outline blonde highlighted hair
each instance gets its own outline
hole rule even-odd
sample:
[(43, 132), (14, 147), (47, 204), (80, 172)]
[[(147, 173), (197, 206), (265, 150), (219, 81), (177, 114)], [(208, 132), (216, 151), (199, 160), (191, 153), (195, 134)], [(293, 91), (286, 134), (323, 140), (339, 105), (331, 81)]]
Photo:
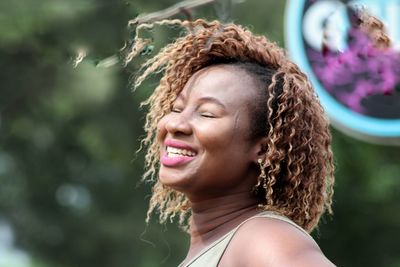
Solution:
[[(264, 210), (273, 210), (287, 216), (309, 232), (314, 228), (325, 210), (331, 211), (334, 178), (332, 153), (330, 148), (331, 138), (328, 121), (316, 95), (307, 77), (294, 63), (289, 60), (284, 50), (263, 36), (255, 35), (245, 28), (234, 24), (223, 24), (217, 21), (208, 22), (200, 19), (195, 21), (165, 20), (156, 24), (174, 24), (182, 26), (187, 29), (187, 34), (168, 45), (142, 66), (140, 74), (134, 83), (135, 87), (139, 86), (147, 76), (153, 73), (164, 73), (159, 84), (152, 94), (143, 104), (149, 107), (144, 128), (146, 133), (143, 143), (147, 148), (145, 159), (146, 170), (143, 180), (155, 182), (146, 221), (154, 211), (158, 211), (160, 223), (178, 216), (181, 226), (188, 224), (186, 219), (190, 214), (190, 204), (185, 195), (161, 184), (157, 179), (160, 153), (160, 145), (156, 137), (157, 124), (164, 115), (170, 112), (172, 104), (190, 77), (197, 71), (207, 66), (222, 62), (236, 62), (257, 65), (259, 70), (266, 69), (271, 74), (262, 85), (264, 100), (260, 101), (261, 108), (254, 111), (264, 110), (262, 116), (263, 135), (269, 137), (263, 164), (266, 176), (265, 185), (261, 180), (256, 190), (260, 208)], [(152, 27), (154, 24), (138, 25), (135, 45), (127, 56), (129, 62), (147, 42), (139, 37), (139, 29)], [(253, 74), (263, 81), (263, 73)]]

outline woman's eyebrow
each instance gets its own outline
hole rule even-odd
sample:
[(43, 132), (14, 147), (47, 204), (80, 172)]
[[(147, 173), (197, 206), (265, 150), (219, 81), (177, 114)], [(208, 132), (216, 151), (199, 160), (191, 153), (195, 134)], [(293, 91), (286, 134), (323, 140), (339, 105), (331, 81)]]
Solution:
[(199, 102), (203, 103), (207, 102), (211, 102), (216, 104), (220, 106), (221, 108), (226, 109), (226, 107), (221, 101), (214, 97), (210, 96), (204, 96), (199, 99)]

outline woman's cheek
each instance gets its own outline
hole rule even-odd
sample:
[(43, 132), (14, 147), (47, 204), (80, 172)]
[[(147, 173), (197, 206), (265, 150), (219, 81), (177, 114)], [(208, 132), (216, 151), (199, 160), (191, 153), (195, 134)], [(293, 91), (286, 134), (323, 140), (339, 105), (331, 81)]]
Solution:
[(167, 133), (166, 126), (165, 128), (166, 124), (168, 115), (166, 115), (162, 118), (161, 118), (157, 125), (157, 138), (159, 141), (163, 141)]
[(232, 136), (234, 135), (234, 129), (229, 121), (221, 120), (216, 118), (214, 121), (206, 123), (199, 123), (197, 129), (196, 133), (197, 137), (201, 143), (205, 146), (209, 147), (209, 149), (213, 150), (217, 148), (225, 147), (230, 144), (232, 140)]

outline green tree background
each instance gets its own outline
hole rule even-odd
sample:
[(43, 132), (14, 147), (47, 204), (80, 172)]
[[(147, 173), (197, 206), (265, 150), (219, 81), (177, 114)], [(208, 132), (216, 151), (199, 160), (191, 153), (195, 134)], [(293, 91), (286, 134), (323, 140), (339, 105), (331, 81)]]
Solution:
[[(178, 1), (167, 0), (157, 1), (134, 0), (40, 0), (0, 1), (0, 225), (10, 225), (15, 237), (15, 246), (29, 254), (31, 266), (49, 267), (102, 266), (124, 267), (129, 266), (176, 266), (184, 256), (189, 238), (173, 224), (159, 225), (155, 222), (144, 223), (151, 185), (139, 183), (143, 168), (143, 153), (136, 154), (142, 130), (144, 111), (139, 109), (139, 105), (157, 84), (157, 76), (149, 80), (135, 92), (131, 91), (130, 82), (144, 56), (127, 66), (96, 67), (96, 62), (116, 53), (130, 36), (126, 21), (143, 12), (150, 12), (165, 8)], [(400, 252), (398, 241), (400, 234), (400, 148), (376, 145), (355, 140), (334, 130), (333, 146), (337, 168), (334, 208), (334, 217), (325, 217), (314, 236), (327, 256), (339, 266), (400, 266)], [(196, 9), (192, 16), (233, 21), (251, 28), (254, 32), (265, 35), (283, 46), (283, 22), (285, 1), (263, 0), (231, 1), (221, 0), (216, 4)], [(155, 41), (156, 50), (180, 32), (175, 30), (157, 28), (150, 33)], [(71, 67), (74, 54), (79, 47), (86, 47), (89, 56), (76, 68)], [(2, 267), (17, 267), (11, 263), (3, 263)]]

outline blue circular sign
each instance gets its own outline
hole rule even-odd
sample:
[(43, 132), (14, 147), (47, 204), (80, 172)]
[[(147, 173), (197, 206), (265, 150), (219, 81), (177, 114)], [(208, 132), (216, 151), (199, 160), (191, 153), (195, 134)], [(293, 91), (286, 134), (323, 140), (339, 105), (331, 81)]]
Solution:
[[(389, 96), (384, 93), (372, 95), (362, 95), (357, 103), (353, 103), (349, 97), (350, 93), (360, 95), (355, 87), (361, 84), (368, 87), (366, 83), (370, 77), (364, 73), (356, 78), (348, 77), (345, 72), (336, 77), (332, 71), (331, 76), (332, 88), (327, 89), (327, 79), (322, 79), (318, 61), (314, 55), (323, 55), (323, 43), (326, 37), (324, 34), (329, 30), (331, 34), (330, 44), (334, 46), (338, 54), (349, 49), (349, 36), (350, 22), (348, 14), (348, 7), (354, 6), (365, 8), (384, 22), (392, 41), (391, 48), (396, 58), (396, 52), (400, 56), (400, 10), (400, 0), (385, 1), (381, 0), (368, 1), (302, 0), (288, 0), (286, 9), (285, 30), (286, 45), (292, 58), (309, 77), (333, 125), (346, 132), (358, 137), (366, 137), (370, 139), (400, 144), (400, 92), (397, 91), (399, 84), (395, 85)], [(352, 84), (340, 85), (345, 79), (351, 80)], [(400, 77), (398, 71), (392, 80)], [(353, 82), (358, 79), (358, 84)]]

